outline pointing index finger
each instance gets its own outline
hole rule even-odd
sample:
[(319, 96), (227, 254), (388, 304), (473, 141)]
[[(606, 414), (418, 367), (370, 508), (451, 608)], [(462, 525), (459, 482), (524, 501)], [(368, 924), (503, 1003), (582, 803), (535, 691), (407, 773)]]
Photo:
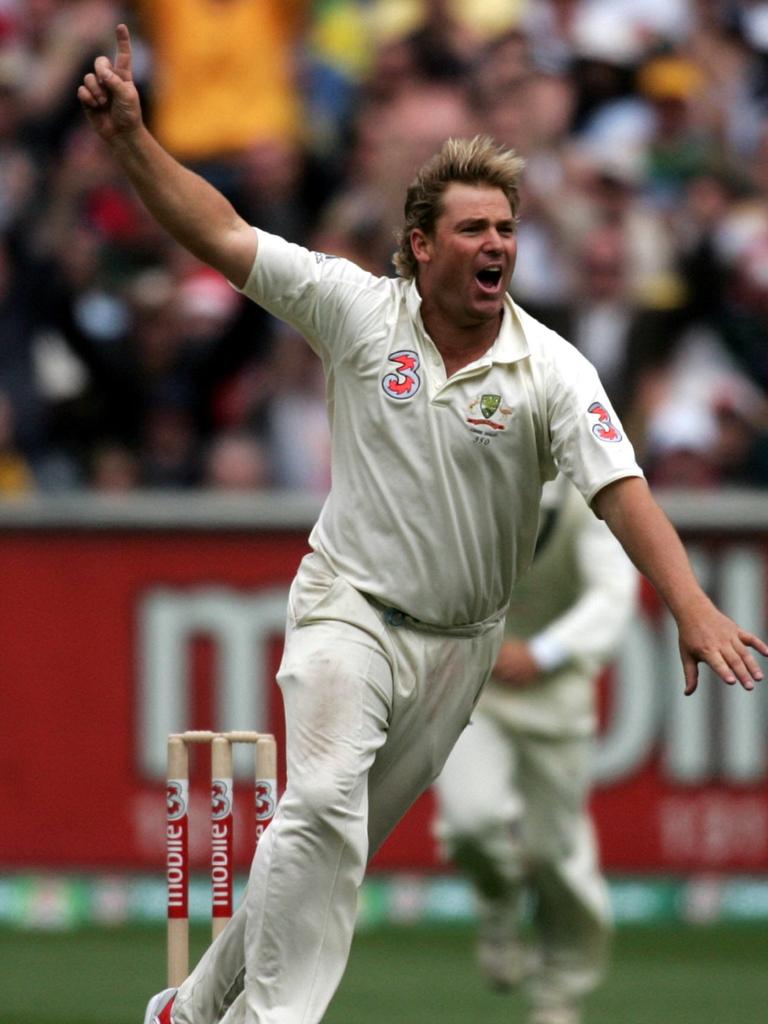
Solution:
[(128, 81), (132, 80), (132, 54), (130, 36), (128, 28), (123, 22), (116, 27), (116, 55), (114, 65), (115, 71), (123, 80)]

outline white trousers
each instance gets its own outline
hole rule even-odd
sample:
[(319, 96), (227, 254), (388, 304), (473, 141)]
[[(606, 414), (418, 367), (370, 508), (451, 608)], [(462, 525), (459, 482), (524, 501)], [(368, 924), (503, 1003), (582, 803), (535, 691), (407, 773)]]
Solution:
[(519, 940), (524, 893), (532, 897), (536, 966), (524, 985), (529, 1000), (536, 1008), (575, 1004), (598, 984), (605, 970), (612, 924), (608, 889), (599, 869), (594, 831), (587, 809), (592, 741), (582, 737), (548, 738), (506, 728), (478, 709), (449, 757), (436, 787), (439, 804), (438, 832), (447, 852), (467, 871), (486, 910), (500, 909), (508, 917), (499, 937), (507, 941)]
[(341, 579), (329, 575), (316, 554), (305, 559), (291, 591), (285, 649), (278, 677), (285, 707), (287, 780), (285, 792), (254, 857), (244, 901), (178, 992), (173, 1019), (181, 1024), (316, 1024), (321, 1020), (346, 966), (354, 928), (358, 894), (367, 862), (406, 810), (438, 774), (454, 742), (468, 720), (480, 690), (490, 672), (501, 640), (503, 621), (493, 622), (470, 636), (454, 636), (387, 624), (382, 612)]

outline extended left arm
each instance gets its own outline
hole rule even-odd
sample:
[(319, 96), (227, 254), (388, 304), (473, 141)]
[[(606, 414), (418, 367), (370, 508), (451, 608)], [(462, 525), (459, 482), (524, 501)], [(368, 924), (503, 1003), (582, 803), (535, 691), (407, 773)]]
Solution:
[(678, 626), (680, 651), (685, 675), (685, 694), (692, 694), (698, 685), (698, 662), (705, 662), (728, 684), (740, 683), (744, 689), (751, 690), (763, 675), (749, 647), (768, 657), (768, 645), (759, 638), (744, 630), (717, 609), (704, 592), (696, 579), (679, 536), (653, 497), (645, 481), (637, 476), (619, 480), (603, 488), (593, 499), (593, 507), (606, 522), (638, 569), (651, 581), (670, 610)]

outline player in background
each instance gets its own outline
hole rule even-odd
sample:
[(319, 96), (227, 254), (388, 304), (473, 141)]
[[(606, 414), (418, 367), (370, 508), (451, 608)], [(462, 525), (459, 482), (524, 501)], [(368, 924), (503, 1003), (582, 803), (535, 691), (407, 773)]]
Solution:
[(438, 808), (437, 832), (445, 852), (469, 877), (477, 897), (479, 924), (477, 940), (477, 965), (492, 987), (505, 990), (522, 984), (530, 1009), (529, 1024), (579, 1024), (581, 999), (596, 987), (605, 972), (612, 925), (608, 889), (600, 873), (596, 841), (587, 806), (596, 722), (595, 686), (599, 673), (616, 653), (636, 605), (638, 574), (605, 524), (594, 517), (576, 489), (562, 476), (543, 487), (542, 521), (532, 566), (513, 591), (502, 647), (473, 717), (452, 751), (436, 784)]
[(247, 224), (216, 189), (172, 158), (145, 127), (133, 79), (129, 30), (119, 25), (115, 63), (101, 55), (77, 92), (86, 114), (152, 215), (177, 241), (269, 311), (293, 325), (321, 357), (326, 377), (332, 436), (332, 485), (290, 592), (284, 653), (278, 676), (286, 717), (286, 788), (253, 862), (244, 901), (183, 984), (154, 996), (146, 1010), (146, 1024), (319, 1024), (344, 971), (354, 931), (357, 900), (367, 861), (412, 803), (438, 775), (496, 661), (510, 589), (533, 557), (542, 484), (562, 468), (659, 591), (678, 624), (687, 693), (696, 689), (698, 661), (704, 660), (728, 683), (752, 689), (762, 673), (749, 646), (768, 656), (768, 646), (717, 610), (698, 585), (677, 534), (652, 497), (593, 367), (571, 346), (518, 308), (507, 293), (515, 260), (520, 159), (486, 139), (451, 140), (423, 167), (408, 190), (396, 279), (371, 275), (347, 260), (314, 253)]

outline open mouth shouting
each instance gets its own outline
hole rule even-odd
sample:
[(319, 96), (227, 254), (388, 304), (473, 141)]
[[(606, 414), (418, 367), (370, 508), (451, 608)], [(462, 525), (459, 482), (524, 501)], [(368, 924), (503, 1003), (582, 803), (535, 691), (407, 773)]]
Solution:
[(483, 292), (489, 295), (497, 295), (501, 289), (503, 274), (502, 268), (500, 264), (490, 264), (476, 272), (475, 279)]

